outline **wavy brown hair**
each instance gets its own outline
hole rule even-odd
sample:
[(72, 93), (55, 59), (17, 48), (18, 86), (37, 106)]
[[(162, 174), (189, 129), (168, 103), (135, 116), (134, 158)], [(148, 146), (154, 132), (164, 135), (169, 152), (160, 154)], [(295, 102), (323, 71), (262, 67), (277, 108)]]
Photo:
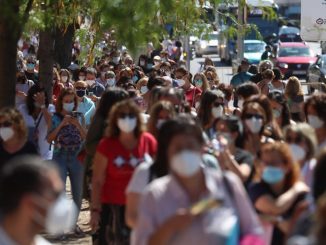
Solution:
[(9, 107), (5, 107), (0, 110), (0, 118), (3, 118), (9, 122), (11, 122), (14, 130), (19, 139), (26, 140), (27, 138), (27, 128), (24, 119), (22, 115), (17, 109)]
[(78, 101), (77, 96), (73, 88), (63, 88), (60, 93), (56, 102), (55, 108), (57, 113), (61, 113), (63, 109), (63, 98), (68, 95), (73, 95), (74, 97), (74, 101), (75, 105), (73, 110), (75, 111), (77, 109), (78, 105)]
[(111, 137), (115, 138), (119, 136), (120, 134), (120, 130), (117, 124), (117, 122), (121, 112), (125, 112), (134, 113), (136, 116), (137, 121), (137, 125), (135, 129), (134, 130), (134, 134), (137, 139), (145, 130), (145, 129), (143, 121), (139, 107), (137, 106), (133, 100), (129, 99), (123, 101), (119, 102), (113, 106), (108, 118), (108, 126), (105, 131), (105, 136), (107, 137)]
[(285, 176), (285, 181), (284, 192), (290, 189), (300, 178), (300, 168), (298, 163), (294, 161), (290, 148), (287, 143), (281, 142), (272, 142), (274, 143), (269, 143), (265, 144), (262, 146), (260, 154), (263, 155), (264, 153), (279, 154), (282, 158), (284, 166), (285, 164), (289, 169)]

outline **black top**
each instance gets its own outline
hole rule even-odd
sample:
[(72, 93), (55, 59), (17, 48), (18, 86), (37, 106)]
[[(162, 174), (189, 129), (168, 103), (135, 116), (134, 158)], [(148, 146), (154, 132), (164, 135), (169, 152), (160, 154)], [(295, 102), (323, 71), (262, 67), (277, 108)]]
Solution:
[[(274, 198), (276, 198), (282, 194), (277, 195), (273, 192), (269, 185), (264, 182), (260, 182), (258, 183), (252, 184), (249, 188), (249, 192), (250, 200), (251, 198), (253, 205), (261, 196), (265, 195), (269, 195), (273, 197)], [(284, 233), (277, 227), (274, 227), (274, 228), (271, 245), (281, 245), (286, 244), (285, 238), (286, 238)], [(285, 220), (289, 219), (293, 214), (298, 203), (305, 199), (305, 194), (301, 194), (303, 195), (299, 195), (297, 199), (289, 209), (281, 215), (280, 216)], [(258, 213), (262, 213), (260, 212), (257, 210)]]
[(18, 151), (14, 153), (8, 153), (3, 147), (1, 143), (0, 146), (0, 173), (2, 169), (8, 161), (17, 156), (26, 155), (35, 155), (37, 154), (37, 150), (35, 146), (32, 142), (28, 141), (27, 141), (23, 147)]
[(256, 84), (263, 80), (262, 74), (260, 73), (258, 73), (254, 75), (250, 78), (250, 81), (256, 83)]
[(26, 77), (28, 80), (32, 80), (35, 84), (39, 84), (39, 80), (38, 75), (37, 73), (30, 73), (26, 71), (25, 72)]
[(254, 159), (253, 155), (249, 152), (240, 148), (236, 148), (234, 156), (235, 159), (238, 163), (240, 165), (246, 163), (244, 164), (248, 164), (251, 170), (250, 174), (247, 180), (244, 184), (245, 188), (247, 189), (249, 185), (250, 184), (255, 171), (254, 170)]

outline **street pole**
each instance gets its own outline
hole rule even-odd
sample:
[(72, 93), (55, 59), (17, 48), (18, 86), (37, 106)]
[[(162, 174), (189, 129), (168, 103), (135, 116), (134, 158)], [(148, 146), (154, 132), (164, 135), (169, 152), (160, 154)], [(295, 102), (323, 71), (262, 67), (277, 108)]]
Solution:
[[(244, 39), (243, 32), (239, 30), (237, 36), (237, 51), (238, 49), (237, 58), (239, 63), (238, 63), (239, 65), (244, 56)], [(238, 0), (238, 23), (241, 28), (243, 28), (244, 24), (244, 19), (245, 5), (245, 1), (241, 0)]]
[(190, 69), (190, 63), (191, 57), (192, 53), (191, 55), (192, 50), (190, 48), (189, 42), (190, 38), (188, 33), (185, 37), (185, 48), (184, 46), (185, 50), (183, 51), (185, 51), (187, 55), (186, 58), (186, 66), (189, 71)]

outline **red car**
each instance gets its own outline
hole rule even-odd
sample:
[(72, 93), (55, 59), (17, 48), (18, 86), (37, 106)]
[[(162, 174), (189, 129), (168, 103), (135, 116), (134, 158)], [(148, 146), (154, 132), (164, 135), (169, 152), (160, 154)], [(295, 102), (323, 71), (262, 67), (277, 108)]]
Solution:
[(296, 76), (306, 76), (307, 71), (310, 65), (314, 63), (317, 58), (311, 49), (306, 43), (300, 42), (292, 42), (290, 43), (280, 43), (278, 48), (277, 55), (275, 62), (275, 66), (279, 68), (285, 76), (287, 78), (293, 75)]

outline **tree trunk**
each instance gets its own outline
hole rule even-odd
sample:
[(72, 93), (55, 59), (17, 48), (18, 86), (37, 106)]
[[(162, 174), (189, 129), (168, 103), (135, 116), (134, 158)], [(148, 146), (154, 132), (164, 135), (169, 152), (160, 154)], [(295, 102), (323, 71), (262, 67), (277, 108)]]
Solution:
[(53, 81), (53, 76), (54, 54), (54, 38), (53, 31), (50, 29), (46, 29), (48, 30), (41, 31), (39, 35), (39, 48), (38, 52), (39, 60), (39, 74), (40, 84), (44, 87), (49, 99), (49, 102), (52, 103), (52, 99), (53, 87), (52, 83)]
[(74, 24), (70, 24), (66, 29), (58, 28), (57, 27), (55, 38), (55, 61), (59, 64), (61, 68), (66, 68), (71, 64), (72, 58), (72, 52), (73, 40), (75, 32), (75, 26)]

